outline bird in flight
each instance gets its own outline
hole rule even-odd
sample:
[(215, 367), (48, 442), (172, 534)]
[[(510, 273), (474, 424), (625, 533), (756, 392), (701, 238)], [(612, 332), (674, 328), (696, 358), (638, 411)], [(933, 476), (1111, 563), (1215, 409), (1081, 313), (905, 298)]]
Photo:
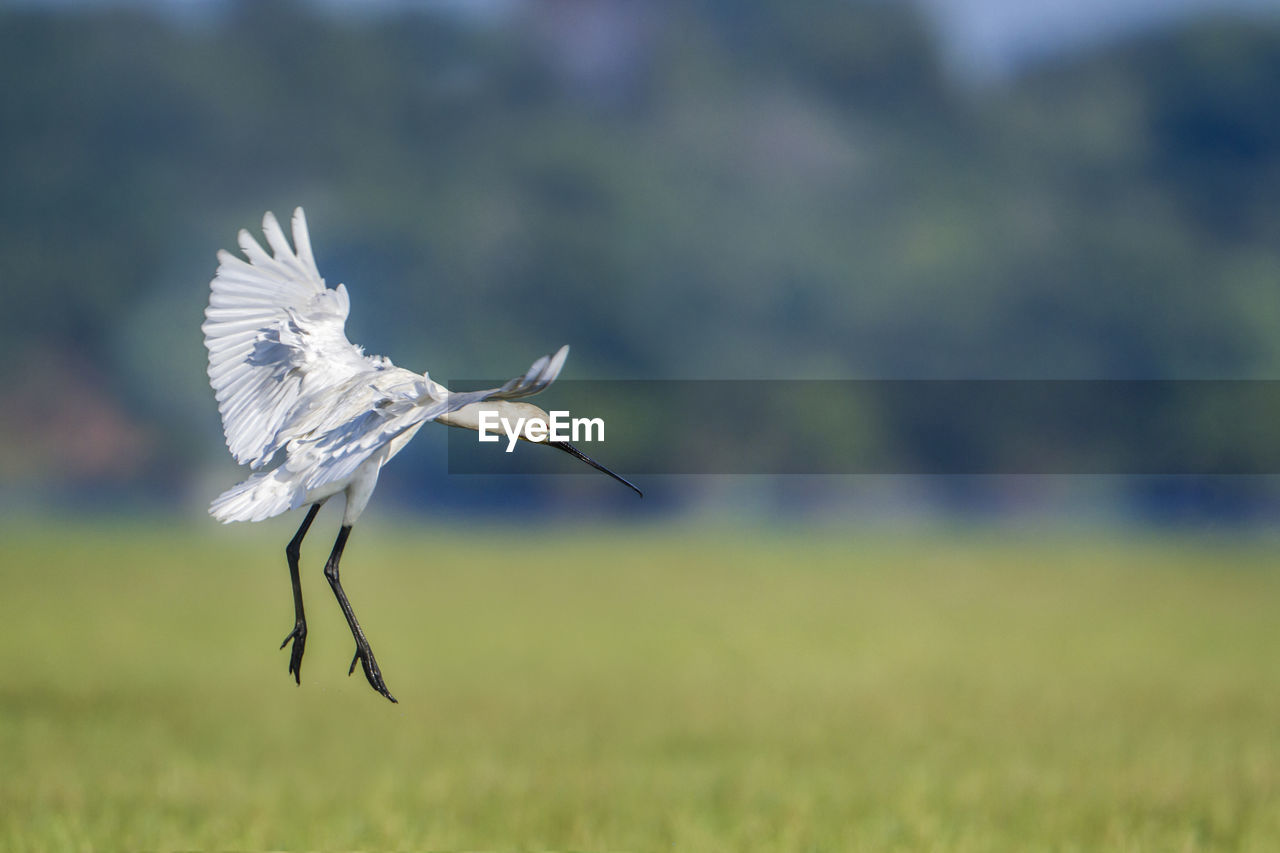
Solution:
[[(293, 247), (272, 212), (264, 215), (263, 228), (270, 254), (244, 229), (237, 235), (245, 259), (221, 250), (202, 329), (209, 354), (208, 373), (219, 407), (228, 448), (236, 460), (257, 472), (214, 499), (209, 512), (221, 522), (260, 521), (309, 504), (308, 512), (286, 549), (294, 600), (295, 624), (280, 647), (291, 644), (289, 671), (299, 684), (307, 631), (299, 573), (300, 546), (323, 503), (340, 492), (345, 495), (344, 517), (324, 570), (357, 645), (349, 672), (359, 663), (371, 687), (394, 703), (372, 650), (340, 582), (339, 563), (350, 532), (370, 500), (381, 468), (429, 421), (479, 431), (482, 415), (518, 424), (521, 418), (550, 422), (546, 412), (532, 404), (514, 401), (541, 392), (558, 377), (568, 353), (568, 346), (536, 360), (525, 374), (489, 390), (454, 394), (428, 376), (397, 367), (384, 357), (366, 355), (344, 335), (350, 300), (343, 284), (329, 289), (316, 268), (303, 209), (297, 207), (292, 218)], [(640, 492), (638, 488), (564, 441), (553, 441), (544, 433), (519, 435), (520, 439), (556, 447)]]

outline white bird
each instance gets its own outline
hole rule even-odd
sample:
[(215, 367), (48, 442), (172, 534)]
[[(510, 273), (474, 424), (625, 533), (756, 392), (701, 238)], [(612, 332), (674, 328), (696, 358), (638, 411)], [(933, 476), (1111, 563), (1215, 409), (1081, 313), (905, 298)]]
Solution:
[[(534, 417), (550, 422), (546, 412), (531, 404), (511, 401), (543, 391), (559, 374), (569, 351), (567, 346), (534, 362), (527, 372), (495, 389), (455, 394), (426, 375), (399, 368), (382, 356), (368, 356), (347, 340), (344, 329), (350, 303), (344, 285), (328, 288), (316, 268), (303, 209), (296, 209), (292, 218), (293, 248), (272, 213), (264, 214), (263, 229), (271, 255), (245, 229), (239, 232), (239, 245), (248, 261), (221, 250), (202, 329), (209, 354), (208, 374), (219, 406), (228, 448), (237, 461), (259, 471), (214, 499), (209, 512), (220, 521), (260, 521), (308, 504), (311, 508), (286, 549), (294, 596), (295, 625), (280, 647), (292, 643), (289, 670), (298, 684), (307, 633), (299, 575), (299, 546), (325, 500), (344, 492), (346, 501), (342, 524), (324, 571), (348, 623), (357, 647), (348, 674), (360, 663), (371, 687), (393, 702), (369, 644), (340, 583), (339, 562), (350, 531), (369, 502), (381, 468), (429, 421), (478, 431), (481, 411), (494, 411), (511, 423)], [(520, 439), (556, 446), (640, 492), (638, 488), (564, 442), (521, 434)]]

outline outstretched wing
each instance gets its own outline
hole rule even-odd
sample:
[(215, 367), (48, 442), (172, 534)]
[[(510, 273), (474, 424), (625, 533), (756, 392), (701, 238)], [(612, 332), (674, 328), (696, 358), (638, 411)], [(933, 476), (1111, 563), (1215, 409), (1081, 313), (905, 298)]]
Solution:
[[(550, 385), (559, 376), (569, 352), (569, 346), (565, 345), (553, 354), (545, 355), (535, 361), (528, 371), (522, 376), (513, 378), (500, 387), (479, 393), (485, 394), (479, 401), (494, 399), (516, 399), (531, 396), (540, 392)], [(461, 406), (453, 406), (451, 411)]]
[(299, 402), (326, 389), (341, 386), (357, 374), (390, 366), (384, 359), (368, 358), (346, 339), (344, 328), (350, 304), (345, 287), (327, 288), (315, 265), (303, 210), (297, 208), (292, 219), (293, 249), (272, 212), (265, 213), (262, 229), (273, 254), (268, 254), (246, 230), (239, 231), (239, 243), (247, 261), (221, 250), (218, 255), (220, 264), (211, 285), (211, 296), (202, 328), (209, 353), (208, 375), (216, 394), (228, 447), (238, 462), (260, 468), (283, 444), (291, 421), (301, 415)]

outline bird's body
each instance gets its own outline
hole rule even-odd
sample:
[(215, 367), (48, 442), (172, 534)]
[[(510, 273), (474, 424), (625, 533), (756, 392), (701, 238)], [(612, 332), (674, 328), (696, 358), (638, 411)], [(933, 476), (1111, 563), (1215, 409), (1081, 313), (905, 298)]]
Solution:
[[(269, 255), (246, 230), (238, 234), (245, 260), (221, 251), (203, 329), (209, 356), (209, 376), (218, 401), (228, 447), (235, 458), (258, 472), (216, 498), (210, 513), (220, 521), (259, 521), (308, 504), (312, 508), (287, 550), (294, 587), (296, 619), (290, 670), (298, 680), (306, 632), (298, 575), (298, 547), (322, 503), (341, 492), (346, 498), (342, 528), (325, 570), (357, 642), (357, 655), (372, 686), (392, 701), (338, 579), (338, 564), (348, 533), (368, 504), (382, 466), (430, 421), (475, 429), (477, 406), (507, 414), (541, 409), (513, 400), (540, 392), (559, 375), (569, 347), (537, 360), (527, 373), (495, 389), (455, 394), (428, 376), (396, 367), (383, 356), (368, 356), (347, 340), (344, 328), (350, 305), (345, 286), (327, 288), (317, 269), (302, 208), (292, 218), (293, 247), (272, 213), (265, 214), (262, 227), (271, 251)], [(546, 442), (565, 450), (621, 480), (564, 442)]]

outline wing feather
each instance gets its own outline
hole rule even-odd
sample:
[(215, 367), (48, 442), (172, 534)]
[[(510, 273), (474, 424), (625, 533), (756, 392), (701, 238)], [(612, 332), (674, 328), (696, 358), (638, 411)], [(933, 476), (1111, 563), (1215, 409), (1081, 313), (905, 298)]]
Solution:
[(236, 460), (259, 469), (288, 439), (299, 401), (342, 384), (361, 372), (384, 369), (386, 361), (367, 357), (346, 338), (344, 326), (350, 307), (345, 287), (328, 288), (316, 269), (304, 213), (299, 207), (291, 219), (293, 247), (273, 214), (265, 214), (262, 227), (270, 253), (246, 230), (239, 231), (238, 242), (246, 260), (225, 251), (218, 252), (219, 267), (211, 283), (210, 300), (202, 327), (209, 356), (208, 374), (218, 402), (228, 446)]
[(535, 361), (528, 371), (522, 376), (513, 378), (500, 387), (482, 393), (487, 394), (480, 400), (497, 399), (516, 399), (531, 396), (542, 391), (556, 379), (561, 371), (569, 352), (569, 345), (564, 345), (556, 353), (544, 356)]
[(318, 278), (318, 273), (313, 254), (305, 218), (302, 208), (298, 207), (294, 212), (291, 223), (298, 258), (305, 266), (309, 272)]

